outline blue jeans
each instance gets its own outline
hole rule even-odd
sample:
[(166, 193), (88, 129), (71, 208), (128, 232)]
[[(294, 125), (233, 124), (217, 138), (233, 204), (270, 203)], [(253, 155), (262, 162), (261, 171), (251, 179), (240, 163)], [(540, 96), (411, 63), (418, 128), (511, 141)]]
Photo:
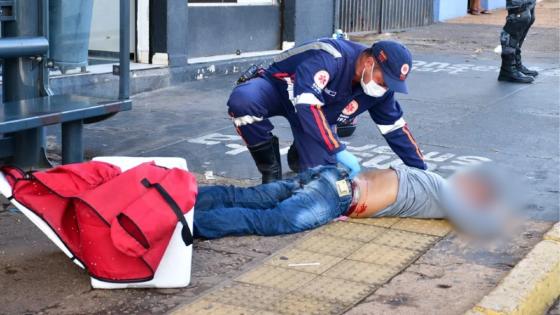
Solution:
[(234, 235), (249, 235), (254, 234), (266, 236), (294, 233), (318, 227), (331, 221), (346, 212), (352, 201), (352, 194), (340, 197), (336, 187), (336, 181), (345, 180), (350, 184), (347, 171), (331, 166), (322, 166), (309, 169), (293, 179), (284, 180), (248, 188), (243, 188), (231, 186), (216, 186), (200, 187), (194, 211), (194, 236), (210, 239)]

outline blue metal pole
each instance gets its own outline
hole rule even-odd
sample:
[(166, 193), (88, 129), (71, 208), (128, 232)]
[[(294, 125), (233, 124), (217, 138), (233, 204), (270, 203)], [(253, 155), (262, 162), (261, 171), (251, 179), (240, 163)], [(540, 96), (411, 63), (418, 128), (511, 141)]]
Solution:
[[(28, 57), (13, 57), (4, 59), (3, 68), (3, 82), (2, 86), (3, 90), (2, 98), (3, 102), (17, 101), (41, 96), (40, 89), (38, 83), (41, 70), (40, 66), (42, 63)], [(37, 37), (42, 36), (40, 23), (41, 19), (41, 1), (14, 1), (15, 20), (11, 21), (2, 22), (2, 40), (8, 40), (20, 37)], [(41, 149), (44, 134), (42, 128), (38, 128), (19, 132), (12, 134), (15, 140), (14, 157), (12, 163), (21, 167), (29, 167), (38, 165), (41, 158)], [(18, 108), (8, 108), (4, 107), (5, 112), (22, 110)], [(6, 41), (7, 47), (11, 46), (10, 41)]]
[(14, 37), (0, 38), (0, 58), (12, 58), (36, 56), (44, 55), (48, 51), (49, 45), (47, 38), (43, 37), (29, 37), (24, 36), (20, 37)]
[(130, 0), (120, 0), (120, 51), (119, 74), (119, 99), (128, 99), (130, 95)]

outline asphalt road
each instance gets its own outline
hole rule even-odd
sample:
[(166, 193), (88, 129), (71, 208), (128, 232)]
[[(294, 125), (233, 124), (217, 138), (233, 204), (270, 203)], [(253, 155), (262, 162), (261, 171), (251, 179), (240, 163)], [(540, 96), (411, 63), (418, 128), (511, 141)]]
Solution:
[[(483, 60), (444, 54), (415, 54), (415, 68), (409, 78), (410, 94), (397, 96), (412, 131), (432, 169), (446, 176), (462, 165), (492, 161), (512, 170), (526, 181), (525, 191), (528, 202), (526, 212), (532, 219), (558, 220), (559, 105), (560, 64), (552, 58), (549, 63), (527, 64), (538, 67), (542, 72), (534, 84), (524, 85), (497, 82), (497, 60)], [(223, 77), (183, 85), (135, 96), (134, 111), (122, 113), (106, 122), (90, 126), (86, 129), (86, 145), (89, 155), (104, 155), (181, 156), (186, 158), (192, 171), (200, 173), (211, 171), (214, 175), (231, 178), (257, 180), (259, 175), (243, 142), (236, 134), (226, 113), (226, 102), (235, 77)], [(390, 150), (367, 114), (360, 117), (356, 134), (345, 140), (350, 150), (361, 158), (362, 167), (385, 168), (400, 161)], [(291, 142), (292, 137), (288, 122), (282, 117), (272, 119), (276, 128), (273, 132), (279, 136), (284, 155)], [(290, 172), (284, 159), (284, 171)]]

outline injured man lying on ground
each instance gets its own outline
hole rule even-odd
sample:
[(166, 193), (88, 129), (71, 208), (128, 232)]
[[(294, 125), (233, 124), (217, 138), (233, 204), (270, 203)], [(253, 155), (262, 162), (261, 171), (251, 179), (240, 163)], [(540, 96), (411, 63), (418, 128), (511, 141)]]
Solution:
[(510, 214), (505, 182), (499, 173), (488, 167), (478, 167), (459, 171), (448, 180), (433, 172), (401, 166), (383, 170), (373, 170), (362, 172), (351, 181), (346, 170), (330, 166), (322, 166), (305, 171), (295, 178), (247, 188), (228, 186), (214, 186), (200, 187), (195, 207), (194, 236), (210, 239), (234, 235), (247, 235), (254, 234), (267, 236), (300, 232), (326, 224), (342, 215), (356, 218), (380, 217), (447, 218), (460, 230), (471, 234), (488, 236), (503, 231)]

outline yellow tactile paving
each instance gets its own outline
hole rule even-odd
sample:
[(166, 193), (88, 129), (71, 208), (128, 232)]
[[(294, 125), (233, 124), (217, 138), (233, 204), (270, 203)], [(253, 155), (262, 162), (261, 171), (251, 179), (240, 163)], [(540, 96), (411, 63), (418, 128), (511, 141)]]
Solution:
[(418, 252), (406, 249), (387, 246), (374, 243), (370, 243), (359, 249), (347, 258), (348, 259), (388, 266), (392, 268), (398, 268), (400, 269), (405, 267), (409, 264), (418, 256)]
[(416, 219), (406, 218), (402, 219), (390, 228), (395, 229), (418, 233), (431, 235), (438, 236), (442, 237), (446, 235), (452, 230), (452, 226), (445, 220), (423, 219)]
[(340, 279), (322, 276), (295, 291), (310, 296), (320, 299), (335, 301), (344, 305), (351, 305), (355, 302), (360, 300), (370, 294), (375, 287), (371, 285)]
[(359, 248), (366, 244), (365, 243), (353, 240), (344, 239), (320, 233), (314, 233), (314, 234), (297, 243), (295, 246), (296, 248), (313, 252), (344, 258), (351, 254)]
[(345, 239), (349, 239), (364, 242), (368, 242), (377, 236), (385, 232), (386, 229), (379, 227), (370, 225), (353, 223), (349, 222), (335, 222), (324, 227), (319, 231), (322, 233), (329, 234), (329, 235)]
[(343, 258), (307, 251), (294, 248), (284, 250), (276, 254), (265, 262), (266, 264), (296, 270), (319, 274), (324, 272), (336, 264), (340, 262)]
[(560, 242), (560, 222), (558, 222), (545, 234), (544, 239), (553, 241)]
[(377, 237), (372, 240), (373, 243), (394, 247), (401, 248), (418, 251), (424, 251), (437, 241), (439, 238), (434, 236), (415, 233), (411, 232), (389, 229), (384, 233)]
[(179, 309), (172, 313), (174, 315), (274, 315), (275, 313), (259, 310), (250, 309), (231, 305), (224, 304), (204, 299), (200, 299), (191, 304)]
[(269, 310), (271, 305), (282, 299), (289, 292), (282, 290), (274, 289), (274, 288), (258, 286), (244, 283), (235, 282), (227, 286), (214, 291), (208, 294), (205, 298), (206, 300), (251, 309), (258, 309)]
[(351, 219), (347, 221), (334, 223), (311, 233), (288, 248), (278, 252), (258, 266), (235, 279), (233, 283), (209, 293), (204, 297), (178, 310), (174, 314), (202, 315), (271, 314), (339, 314), (371, 293), (398, 273), (449, 231), (449, 226), (442, 221), (428, 220), (407, 220), (396, 218), (373, 218), (371, 219)]
[(294, 290), (307, 283), (317, 277), (317, 275), (305, 272), (265, 265), (261, 265), (237, 278), (236, 281), (284, 290)]
[(275, 313), (286, 315), (300, 315), (304, 314), (309, 315), (319, 315), (338, 314), (345, 309), (343, 306), (326, 300), (317, 299), (309, 296), (305, 296), (298, 293), (291, 293), (279, 301), (275, 303), (272, 308)]
[(388, 228), (392, 226), (401, 220), (400, 218), (386, 217), (382, 217), (384, 218), (350, 218), (348, 221), (352, 223), (371, 225)]
[(362, 262), (350, 260), (345, 260), (343, 261), (327, 271), (324, 276), (369, 284), (381, 284), (387, 281), (399, 272), (399, 270), (394, 268)]
[(518, 263), (502, 281), (490, 294), (483, 298), (481, 302), (474, 307), (471, 313), (494, 314), (506, 314), (510, 315), (519, 314), (543, 314), (560, 295), (560, 243), (549, 240), (544, 240), (537, 244), (525, 258)]

